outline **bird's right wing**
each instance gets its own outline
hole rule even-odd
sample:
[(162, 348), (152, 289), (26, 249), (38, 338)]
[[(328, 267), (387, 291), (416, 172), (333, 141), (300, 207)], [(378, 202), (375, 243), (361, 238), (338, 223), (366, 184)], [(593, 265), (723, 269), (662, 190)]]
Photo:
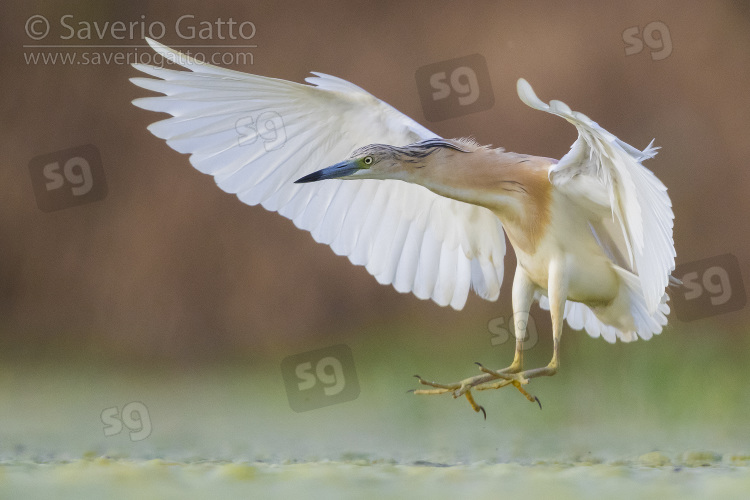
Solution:
[[(572, 110), (561, 101), (552, 101), (548, 104), (541, 101), (526, 80), (520, 79), (517, 86), (519, 97), (530, 107), (558, 115), (577, 127), (579, 136), (567, 154), (549, 172), (550, 181), (556, 188), (601, 217), (609, 217), (608, 239), (613, 242), (621, 241), (625, 244), (621, 252), (628, 261), (630, 269), (637, 273), (648, 312), (655, 315), (661, 305), (671, 271), (675, 268), (675, 252), (672, 232), (674, 215), (666, 186), (640, 162), (656, 155), (652, 145), (641, 151), (623, 142), (583, 114)], [(599, 236), (605, 237), (601, 227)]]
[(134, 104), (144, 109), (168, 113), (174, 117), (151, 124), (148, 129), (178, 152), (190, 154), (190, 163), (200, 171), (212, 175), (221, 189), (236, 194), (243, 202), (279, 212), (301, 228), (310, 231), (316, 241), (330, 245), (336, 254), (347, 256), (354, 265), (363, 265), (381, 284), (392, 284), (400, 293), (412, 292), (419, 298), (462, 309), (471, 286), (486, 300), (498, 298), (503, 276), (505, 244), (501, 223), (489, 210), (439, 196), (423, 187), (394, 180), (332, 180), (296, 185), (293, 180), (345, 159), (356, 148), (374, 143), (400, 146), (437, 136), (387, 104), (349, 82), (321, 73), (307, 79), (308, 85), (237, 72), (202, 63), (148, 39), (155, 51), (191, 71), (178, 71), (138, 64), (133, 67), (156, 78), (132, 78), (134, 84), (166, 95), (134, 100)]

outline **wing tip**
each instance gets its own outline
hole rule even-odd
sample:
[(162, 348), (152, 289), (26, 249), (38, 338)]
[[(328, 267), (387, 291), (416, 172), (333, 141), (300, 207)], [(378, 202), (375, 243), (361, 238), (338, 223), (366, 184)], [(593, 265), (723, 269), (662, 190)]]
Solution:
[(527, 105), (532, 108), (545, 111), (549, 110), (549, 105), (546, 104), (538, 98), (529, 82), (523, 78), (519, 78), (516, 85), (519, 98)]

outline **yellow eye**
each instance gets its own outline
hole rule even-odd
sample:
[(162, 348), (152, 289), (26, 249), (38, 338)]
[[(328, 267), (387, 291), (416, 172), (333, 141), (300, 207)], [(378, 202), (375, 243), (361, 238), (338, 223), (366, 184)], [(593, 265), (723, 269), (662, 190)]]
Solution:
[(363, 159), (364, 164), (369, 165), (373, 163), (373, 161), (372, 157), (368, 156)]

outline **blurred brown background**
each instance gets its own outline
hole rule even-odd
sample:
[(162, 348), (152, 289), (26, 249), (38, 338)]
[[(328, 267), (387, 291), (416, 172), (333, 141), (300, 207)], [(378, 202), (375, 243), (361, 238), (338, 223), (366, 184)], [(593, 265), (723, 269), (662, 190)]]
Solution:
[[(567, 122), (529, 109), (515, 95), (515, 80), (526, 77), (543, 100), (559, 99), (587, 115), (631, 145), (644, 148), (653, 137), (663, 150), (647, 164), (669, 188), (676, 212), (675, 238), (679, 264), (731, 252), (747, 277), (750, 145), (750, 8), (747, 1), (688, 2), (647, 0), (632, 2), (278, 2), (229, 0), (221, 2), (81, 2), (72, 7), (62, 2), (4, 2), (0, 8), (2, 51), (2, 162), (0, 184), (0, 349), (11, 355), (76, 353), (107, 358), (151, 357), (190, 360), (296, 352), (349, 339), (372, 326), (413, 325), (434, 332), (425, 342), (457, 340), (488, 344), (487, 321), (509, 313), (513, 257), (510, 249), (500, 303), (487, 303), (473, 295), (461, 313), (386, 288), (279, 215), (241, 204), (145, 129), (147, 125), (166, 116), (135, 108), (129, 101), (150, 94), (127, 81), (139, 73), (128, 65), (26, 64), (32, 41), (24, 31), (28, 17), (41, 14), (52, 22), (51, 43), (141, 44), (142, 40), (60, 41), (60, 16), (71, 14), (70, 22), (161, 21), (168, 27), (163, 44), (181, 44), (172, 27), (180, 16), (192, 13), (197, 21), (231, 18), (256, 24), (252, 66), (233, 65), (234, 69), (301, 82), (313, 70), (351, 80), (444, 137), (469, 136), (508, 150), (558, 158), (567, 152), (577, 133)], [(495, 98), (493, 109), (435, 123), (426, 122), (415, 83), (415, 71), (424, 65), (478, 52), (487, 60)], [(104, 200), (45, 214), (36, 205), (27, 166), (34, 156), (92, 143), (100, 150), (109, 191)], [(660, 21), (667, 26), (673, 49), (667, 58), (653, 60), (650, 47), (626, 57), (625, 29)], [(746, 331), (748, 309), (701, 321), (699, 331), (729, 331), (717, 341), (728, 341)], [(680, 333), (681, 323), (672, 316), (673, 331)], [(49, 49), (53, 52), (77, 52), (81, 49)], [(102, 49), (104, 53), (136, 49)]]

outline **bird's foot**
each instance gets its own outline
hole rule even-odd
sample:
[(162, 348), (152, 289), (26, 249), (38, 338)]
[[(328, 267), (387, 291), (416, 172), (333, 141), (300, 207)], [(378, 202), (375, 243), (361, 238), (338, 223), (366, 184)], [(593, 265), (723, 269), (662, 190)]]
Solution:
[(475, 412), (482, 411), (486, 420), (486, 412), (483, 407), (476, 403), (471, 393), (472, 389), (481, 390), (497, 389), (509, 385), (516, 387), (529, 401), (538, 403), (541, 409), (541, 404), (538, 399), (527, 392), (522, 386), (528, 384), (529, 381), (524, 372), (519, 372), (517, 367), (511, 366), (501, 370), (492, 370), (476, 362), (483, 374), (468, 378), (454, 384), (442, 384), (426, 380), (419, 376), (415, 375), (421, 384), (433, 387), (433, 389), (420, 389), (412, 391), (418, 395), (433, 395), (451, 393), (454, 398), (465, 396)]

